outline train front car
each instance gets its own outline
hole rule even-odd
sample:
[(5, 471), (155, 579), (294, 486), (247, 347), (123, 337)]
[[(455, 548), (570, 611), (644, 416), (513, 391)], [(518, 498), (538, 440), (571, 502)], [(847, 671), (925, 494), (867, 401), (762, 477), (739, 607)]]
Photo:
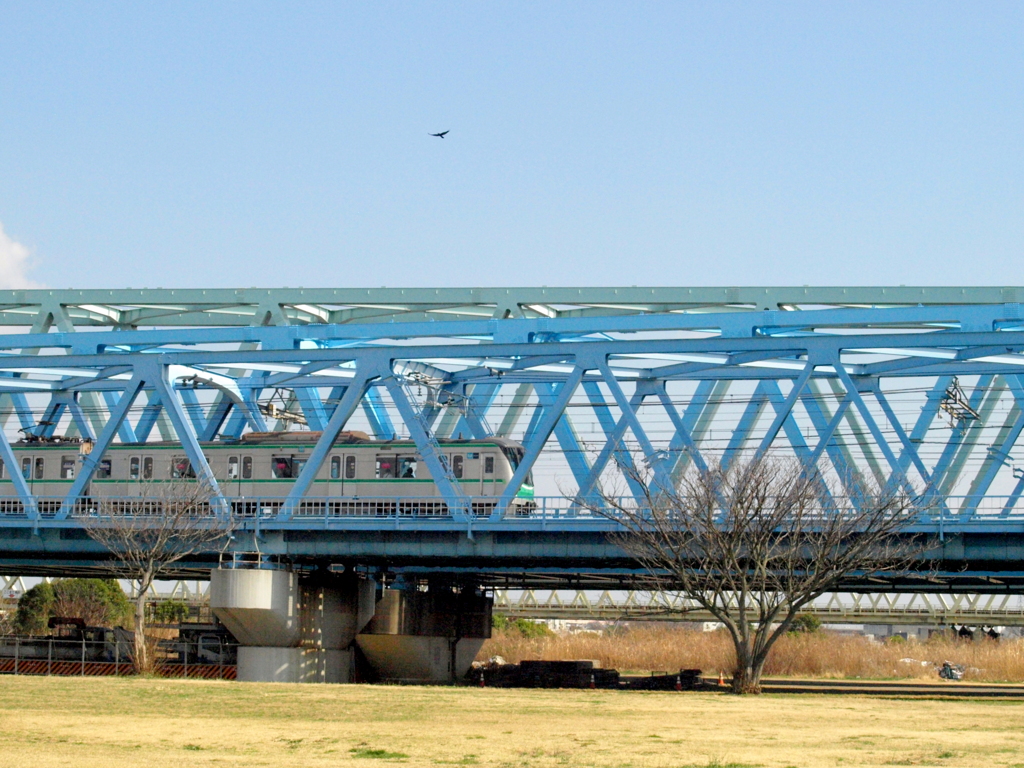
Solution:
[[(380, 441), (360, 432), (342, 432), (292, 514), (345, 516), (390, 515), (444, 516), (451, 514), (440, 488), (412, 440)], [(238, 440), (202, 444), (203, 451), (223, 493), (237, 515), (275, 515), (305, 467), (320, 434), (316, 432), (248, 433)], [(178, 442), (112, 445), (100, 460), (83, 497), (136, 499), (161, 483), (193, 480), (197, 473)], [(491, 515), (524, 455), (522, 445), (500, 438), (474, 440), (440, 439), (438, 443), (449, 481), (457, 485), (477, 516)], [(21, 473), (44, 513), (52, 506), (55, 512), (78, 472), (88, 444), (65, 441), (22, 441), (12, 446), (19, 463), (13, 470)], [(534, 508), (532, 475), (527, 476), (510, 505), (509, 513), (520, 517)], [(0, 499), (20, 506), (10, 475), (12, 468), (0, 466)]]

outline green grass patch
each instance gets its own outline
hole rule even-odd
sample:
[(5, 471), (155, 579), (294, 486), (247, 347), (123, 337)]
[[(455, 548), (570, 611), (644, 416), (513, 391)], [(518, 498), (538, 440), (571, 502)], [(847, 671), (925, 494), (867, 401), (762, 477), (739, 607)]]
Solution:
[(355, 747), (349, 750), (354, 758), (365, 759), (400, 760), (406, 759), (410, 756), (405, 753), (367, 747)]

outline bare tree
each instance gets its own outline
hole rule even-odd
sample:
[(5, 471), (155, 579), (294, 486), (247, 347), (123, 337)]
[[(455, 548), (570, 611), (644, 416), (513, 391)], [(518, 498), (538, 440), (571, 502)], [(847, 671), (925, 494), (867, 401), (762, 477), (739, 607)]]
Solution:
[(906, 572), (924, 544), (905, 532), (920, 510), (904, 488), (861, 488), (851, 495), (844, 495), (821, 475), (795, 463), (762, 458), (750, 462), (687, 472), (673, 489), (658, 488), (649, 475), (633, 471), (633, 479), (643, 492), (640, 504), (626, 503), (621, 497), (603, 493), (597, 503), (581, 501), (583, 505), (622, 524), (623, 531), (612, 536), (649, 573), (653, 588), (683, 594), (718, 619), (730, 633), (737, 655), (731, 690), (736, 693), (759, 693), (763, 667), (776, 640), (789, 629), (798, 612), (823, 593), (835, 590), (847, 575), (856, 574), (861, 578)]
[(15, 621), (16, 611), (10, 607), (0, 604), (0, 637), (8, 635), (14, 634), (15, 630)]
[(200, 480), (177, 480), (140, 483), (138, 495), (131, 499), (99, 499), (94, 511), (80, 517), (87, 534), (107, 549), (116, 558), (118, 575), (132, 582), (134, 589), (134, 663), (138, 672), (149, 671), (152, 662), (146, 644), (146, 601), (154, 581), (167, 574), (173, 565), (191, 556), (218, 548), (226, 544), (234, 527), (232, 517), (226, 510), (219, 513), (212, 506), (213, 490), (208, 484)]

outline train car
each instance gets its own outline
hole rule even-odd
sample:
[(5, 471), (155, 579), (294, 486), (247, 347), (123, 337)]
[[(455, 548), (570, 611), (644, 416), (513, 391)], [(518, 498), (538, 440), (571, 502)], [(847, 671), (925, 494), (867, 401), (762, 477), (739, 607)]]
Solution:
[[(412, 440), (380, 441), (360, 432), (342, 432), (310, 486), (298, 513), (370, 514), (400, 511), (414, 503), (418, 514), (449, 514), (438, 487)], [(239, 515), (277, 509), (304, 467), (320, 435), (319, 431), (248, 433), (238, 440), (200, 444), (222, 491)], [(101, 459), (83, 496), (95, 499), (140, 495), (142, 484), (194, 478), (196, 473), (179, 442), (155, 442), (140, 444), (114, 444)], [(523, 456), (523, 446), (500, 437), (475, 440), (440, 439), (438, 443), (454, 478), (479, 514), (489, 513), (506, 488)], [(21, 473), (35, 497), (54, 500), (64, 496), (81, 466), (82, 454), (90, 444), (63, 440), (21, 440), (12, 446), (19, 465), (12, 469)], [(520, 514), (534, 506), (532, 476), (528, 476), (517, 494), (513, 505)], [(0, 496), (13, 500), (16, 494), (10, 475), (12, 468), (0, 465)]]

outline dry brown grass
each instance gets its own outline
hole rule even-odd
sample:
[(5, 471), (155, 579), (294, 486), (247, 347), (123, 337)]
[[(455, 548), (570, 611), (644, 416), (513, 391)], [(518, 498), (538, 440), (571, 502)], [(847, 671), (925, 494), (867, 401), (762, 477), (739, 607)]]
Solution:
[[(929, 642), (881, 643), (865, 638), (823, 632), (811, 634), (787, 635), (778, 641), (766, 666), (766, 675), (773, 676), (844, 678), (936, 678), (935, 667), (899, 661), (907, 658), (939, 664), (947, 660), (969, 667), (964, 679), (991, 682), (1024, 682), (1024, 641), (1010, 639), (967, 642), (933, 637)], [(706, 633), (678, 627), (633, 625), (617, 633), (583, 633), (528, 640), (516, 631), (497, 632), (484, 646), (478, 658), (500, 655), (512, 663), (527, 659), (596, 659), (604, 666), (625, 671), (673, 671), (682, 668), (700, 668), (707, 674), (728, 673), (733, 666), (734, 654), (731, 641), (724, 631)]]
[(0, 768), (81, 768), (199, 766), (357, 768), (403, 764), (413, 768), (458, 765), (486, 768), (763, 768), (910, 765), (999, 768), (1024, 765), (1020, 734), (1024, 727), (1024, 707), (1014, 702), (886, 699), (856, 696), (780, 695), (741, 697), (718, 693), (517, 690), (437, 687), (283, 685), (141, 679), (0, 677)]

